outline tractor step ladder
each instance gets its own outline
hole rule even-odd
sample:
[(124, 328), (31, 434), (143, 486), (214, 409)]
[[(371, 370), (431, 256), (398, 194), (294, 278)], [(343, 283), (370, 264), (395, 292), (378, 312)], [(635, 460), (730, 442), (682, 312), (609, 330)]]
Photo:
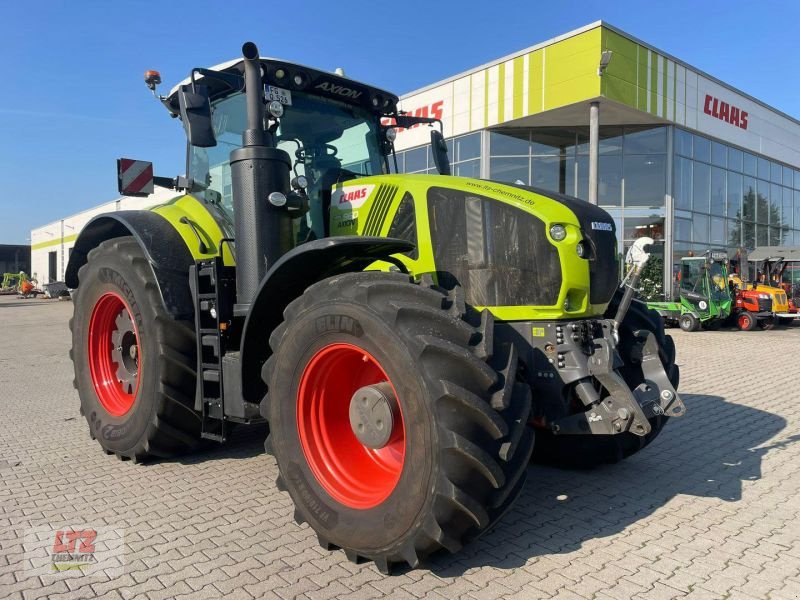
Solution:
[(223, 328), (227, 322), (225, 312), (225, 302), (220, 296), (220, 273), (223, 269), (221, 257), (210, 260), (198, 262), (194, 267), (196, 304), (195, 319), (199, 371), (198, 376), (198, 392), (201, 399), (201, 437), (221, 442), (225, 441), (227, 432), (224, 408), (222, 358), (224, 351)]

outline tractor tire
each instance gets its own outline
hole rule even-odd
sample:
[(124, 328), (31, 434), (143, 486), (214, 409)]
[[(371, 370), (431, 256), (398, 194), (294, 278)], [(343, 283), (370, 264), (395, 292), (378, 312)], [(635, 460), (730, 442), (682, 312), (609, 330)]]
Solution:
[(79, 271), (80, 285), (74, 298), (74, 314), (70, 322), (72, 345), (70, 352), (75, 372), (74, 386), (79, 392), (81, 413), (87, 419), (92, 439), (96, 439), (107, 454), (139, 462), (151, 457), (169, 457), (190, 451), (200, 443), (200, 416), (193, 410), (196, 379), (195, 364), (196, 350), (193, 324), (174, 320), (165, 310), (152, 269), (138, 243), (130, 236), (104, 241), (89, 253), (87, 262)]
[(443, 549), (452, 552), (489, 529), (513, 503), (522, 489), (533, 445), (533, 431), (527, 425), (531, 409), (530, 388), (517, 380), (517, 356), (512, 346), (493, 343), (493, 320), (488, 310), (480, 314), (465, 304), (461, 287), (447, 291), (426, 282), (418, 285), (402, 274), (366, 272), (334, 276), (312, 285), (286, 308), (283, 322), (269, 337), (273, 353), (261, 372), (269, 390), (261, 408), (271, 427), (266, 449), (275, 455), (279, 470), (278, 488), (288, 491), (295, 505), (295, 521), (311, 525), (324, 549), (341, 548), (352, 562), (370, 558), (384, 574), (398, 563), (415, 568), (424, 557)]
[(755, 328), (757, 323), (757, 319), (750, 313), (745, 311), (740, 313), (736, 318), (736, 323), (739, 330), (744, 331), (751, 331)]
[(777, 319), (778, 325), (783, 326), (790, 326), (794, 324), (795, 318), (793, 317), (778, 317)]
[[(613, 435), (555, 435), (548, 429), (536, 430), (536, 443), (533, 457), (535, 462), (563, 468), (578, 469), (589, 469), (605, 464), (616, 463), (638, 452), (654, 441), (669, 420), (664, 414), (649, 419), (651, 430), (646, 436), (638, 436), (629, 432)], [(679, 367), (675, 363), (676, 353), (673, 338), (665, 333), (662, 319), (655, 310), (648, 309), (643, 302), (633, 301), (620, 327), (619, 334), (620, 339), (617, 349), (624, 363), (619, 372), (630, 388), (635, 388), (645, 380), (641, 367), (640, 350), (632, 333), (637, 330), (649, 330), (656, 336), (660, 351), (660, 357), (671, 384), (677, 390), (680, 379)], [(606, 312), (607, 319), (615, 316), (619, 295), (613, 299)]]
[(700, 327), (700, 322), (692, 313), (686, 313), (681, 315), (679, 319), (679, 327), (684, 331), (688, 332), (692, 332), (697, 331)]

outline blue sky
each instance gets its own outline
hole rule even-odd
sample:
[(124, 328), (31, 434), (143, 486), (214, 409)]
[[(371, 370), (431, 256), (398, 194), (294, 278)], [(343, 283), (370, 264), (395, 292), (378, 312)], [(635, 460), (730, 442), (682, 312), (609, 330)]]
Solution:
[[(244, 40), (256, 41), (262, 53), (330, 70), (342, 65), (348, 75), (401, 94), (600, 19), (618, 27), (795, 117), (800, 117), (800, 78), (796, 76), (800, 50), (800, 3), (788, 0), (763, 3), (707, 0), (703, 2), (558, 1), (506, 1), (401, 2), (329, 0), (278, 2), (150, 2), (68, 1), (42, 0), (35, 3), (9, 2), (4, 5), (0, 57), (5, 68), (0, 115), (0, 243), (26, 243), (30, 229), (116, 197), (115, 159), (124, 156), (154, 161), (158, 175), (173, 176), (183, 171), (184, 141), (182, 129), (151, 96), (141, 80), (145, 69), (160, 69), (166, 91), (195, 66), (209, 66), (237, 56)], [(293, 8), (281, 14), (280, 5)]]

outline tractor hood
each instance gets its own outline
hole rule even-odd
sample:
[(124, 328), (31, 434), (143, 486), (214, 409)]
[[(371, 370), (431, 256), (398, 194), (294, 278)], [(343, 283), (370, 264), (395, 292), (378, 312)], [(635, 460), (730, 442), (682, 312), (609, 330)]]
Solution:
[[(583, 201), (542, 190), (471, 178), (431, 175), (382, 175), (355, 179), (333, 187), (330, 206), (330, 235), (384, 236), (412, 241), (418, 248), (402, 259), (413, 274), (435, 273), (441, 283), (462, 285), (469, 303), (489, 308), (500, 318), (566, 318), (601, 313), (618, 287), (617, 246), (614, 221), (607, 212)], [(534, 311), (524, 316), (522, 307)]]

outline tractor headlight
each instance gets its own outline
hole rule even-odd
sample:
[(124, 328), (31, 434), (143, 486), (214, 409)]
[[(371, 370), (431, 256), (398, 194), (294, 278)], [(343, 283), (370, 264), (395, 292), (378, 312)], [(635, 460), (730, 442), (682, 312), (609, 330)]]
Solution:
[(389, 127), (385, 129), (385, 136), (387, 141), (391, 143), (395, 141), (397, 136), (397, 132), (396, 128), (392, 127)]
[(576, 251), (577, 255), (581, 258), (589, 258), (589, 250), (587, 245), (585, 241), (580, 241), (576, 246)]
[(283, 207), (288, 202), (286, 197), (283, 193), (275, 191), (269, 194), (268, 199), (269, 203), (276, 207)]
[(277, 100), (271, 100), (268, 105), (268, 111), (271, 116), (275, 118), (279, 118), (283, 116), (284, 112), (283, 104)]
[(550, 232), (551, 238), (557, 241), (561, 241), (565, 239), (567, 233), (564, 225), (560, 224), (555, 224), (550, 227)]

